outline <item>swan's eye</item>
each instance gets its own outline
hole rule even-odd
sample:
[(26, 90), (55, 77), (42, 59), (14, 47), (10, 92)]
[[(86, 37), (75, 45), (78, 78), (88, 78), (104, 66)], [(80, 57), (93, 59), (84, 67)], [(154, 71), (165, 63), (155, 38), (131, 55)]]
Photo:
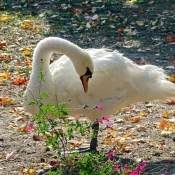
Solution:
[(92, 78), (92, 73), (88, 67), (87, 66), (87, 70), (85, 74), (83, 75), (89, 75), (89, 78)]

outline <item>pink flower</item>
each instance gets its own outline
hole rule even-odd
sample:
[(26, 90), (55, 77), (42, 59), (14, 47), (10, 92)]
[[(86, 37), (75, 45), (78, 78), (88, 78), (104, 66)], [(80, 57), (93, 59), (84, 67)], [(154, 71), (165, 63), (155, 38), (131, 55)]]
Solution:
[(142, 172), (143, 171), (145, 166), (146, 166), (146, 162), (144, 161), (143, 160), (135, 170), (139, 172)]
[(102, 110), (103, 107), (102, 104), (100, 104), (95, 107), (96, 108)]
[(168, 175), (168, 173), (167, 168), (164, 172), (164, 175)]
[(111, 130), (114, 130), (114, 127), (111, 125), (107, 125), (107, 128)]
[(109, 117), (108, 116), (104, 116), (103, 118), (102, 116), (102, 120), (104, 120), (108, 122), (109, 122)]
[(31, 126), (28, 126), (27, 130), (30, 131), (34, 130), (34, 126), (33, 125), (29, 125)]
[(101, 119), (97, 119), (97, 122), (103, 124), (103, 120)]
[(108, 157), (114, 157), (115, 155), (114, 151), (110, 151), (108, 154)]
[(146, 165), (146, 162), (144, 161), (142, 161), (139, 166), (143, 167), (143, 169)]
[(122, 167), (126, 170), (129, 170), (131, 168), (126, 164)]
[(120, 168), (116, 165), (113, 170), (116, 171), (120, 171)]
[(129, 173), (129, 175), (139, 175), (139, 172), (138, 171), (134, 171), (134, 172)]
[(80, 120), (80, 116), (76, 116), (75, 119), (76, 120)]

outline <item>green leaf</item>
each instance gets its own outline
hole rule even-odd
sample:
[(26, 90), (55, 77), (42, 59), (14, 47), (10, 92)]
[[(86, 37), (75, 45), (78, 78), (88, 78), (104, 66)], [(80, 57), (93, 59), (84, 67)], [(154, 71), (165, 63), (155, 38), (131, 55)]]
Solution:
[(31, 102), (27, 104), (30, 106), (36, 105), (36, 102), (35, 101), (31, 101)]

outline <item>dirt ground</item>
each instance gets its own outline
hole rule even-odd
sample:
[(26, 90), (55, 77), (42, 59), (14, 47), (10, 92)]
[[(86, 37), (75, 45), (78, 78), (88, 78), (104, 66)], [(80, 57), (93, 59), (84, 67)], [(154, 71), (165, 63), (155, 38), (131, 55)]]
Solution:
[[(31, 65), (24, 63), (26, 59), (24, 52), (25, 48), (29, 48), (31, 53), (27, 56), (30, 62), (33, 50), (38, 41), (47, 36), (59, 36), (70, 40), (84, 48), (88, 48), (92, 47), (97, 48), (106, 47), (112, 49), (117, 49), (125, 55), (139, 64), (149, 63), (163, 68), (168, 75), (174, 74), (175, 46), (175, 34), (174, 36), (175, 25), (174, 21), (175, 15), (175, 3), (173, 0), (169, 1), (158, 0), (140, 3), (136, 5), (119, 1), (89, 1), (81, 2), (77, 0), (73, 2), (57, 1), (49, 2), (51, 1), (34, 1), (23, 4), (18, 1), (4, 1), (8, 4), (1, 6), (0, 33), (0, 57), (1, 61), (0, 72), (0, 99), (1, 99), (0, 112), (0, 175), (14, 175), (29, 174), (28, 170), (32, 168), (36, 170), (36, 174), (42, 174), (43, 170), (49, 168), (50, 161), (59, 159), (58, 155), (51, 149), (45, 148), (45, 141), (37, 141), (33, 139), (34, 131), (24, 132), (15, 131), (26, 124), (30, 125), (31, 120), (30, 115), (23, 109), (21, 100), (18, 95), (26, 85), (17, 86), (12, 83), (18, 79), (20, 75), (29, 76), (30, 69), (27, 68)], [(153, 101), (155, 102), (132, 104), (112, 116), (110, 122), (116, 127), (115, 139), (125, 138), (126, 147), (122, 149), (119, 143), (116, 147), (116, 154), (123, 162), (145, 160), (147, 165), (143, 174), (148, 175), (164, 174), (165, 169), (171, 175), (175, 174), (175, 148), (174, 119), (174, 112), (175, 108), (174, 104), (169, 105), (166, 101)], [(99, 140), (98, 149), (112, 149), (105, 142), (108, 131), (99, 132)], [(164, 120), (169, 120), (172, 126), (169, 133), (164, 126), (160, 127)], [(136, 123), (129, 121), (128, 117), (140, 117), (140, 121)], [(12, 159), (6, 161), (6, 154), (16, 151)], [(90, 28), (88, 28), (86, 16), (93, 18), (89, 22)], [(12, 18), (8, 20), (1, 19), (4, 14)], [(7, 78), (8, 75), (1, 75), (5, 72), (10, 73), (10, 78)], [(2, 46), (3, 41), (7, 42), (8, 45)], [(7, 105), (2, 99), (7, 98)], [(34, 21), (33, 25), (28, 21)], [(56, 59), (55, 55), (52, 59)]]

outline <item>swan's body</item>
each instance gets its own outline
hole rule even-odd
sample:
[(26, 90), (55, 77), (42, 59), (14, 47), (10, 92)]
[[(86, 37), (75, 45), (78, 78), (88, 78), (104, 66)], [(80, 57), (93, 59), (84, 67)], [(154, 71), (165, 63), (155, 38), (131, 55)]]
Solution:
[[(114, 52), (102, 49), (94, 49), (84, 50), (65, 40), (51, 37), (43, 40), (38, 44), (35, 50), (33, 60), (33, 68), (29, 84), (25, 93), (26, 99), (23, 104), (30, 113), (35, 114), (39, 111), (36, 106), (28, 106), (28, 103), (34, 100), (33, 97), (36, 99), (39, 93), (44, 92), (50, 96), (43, 101), (44, 104), (53, 104), (67, 102), (67, 103), (67, 107), (70, 108), (69, 115), (78, 115), (85, 114), (90, 121), (94, 121), (98, 118), (101, 118), (102, 116), (114, 114), (117, 110), (131, 103), (142, 102), (159, 99), (164, 101), (168, 98), (175, 98), (175, 85), (167, 80), (163, 70), (155, 66), (149, 65), (139, 66), (119, 53), (115, 51)], [(89, 67), (93, 74), (91, 79), (89, 81), (88, 91), (85, 93), (79, 76), (83, 75), (86, 72), (85, 67)], [(60, 52), (66, 55), (64, 55), (49, 66), (50, 56), (53, 52)], [(42, 69), (45, 81), (41, 81), (38, 77), (41, 67)], [(103, 110), (92, 109), (99, 104), (103, 104)], [(83, 104), (86, 104), (90, 107), (83, 109)], [(72, 99), (68, 103), (67, 100)]]

